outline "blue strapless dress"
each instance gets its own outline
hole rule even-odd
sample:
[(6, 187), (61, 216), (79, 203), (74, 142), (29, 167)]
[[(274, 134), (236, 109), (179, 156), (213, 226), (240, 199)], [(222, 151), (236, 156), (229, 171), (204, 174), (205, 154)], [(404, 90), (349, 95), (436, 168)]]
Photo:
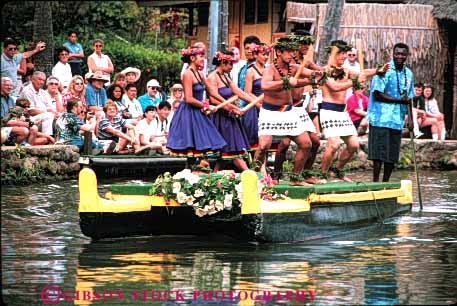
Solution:
[[(251, 149), (256, 149), (258, 146), (258, 125), (259, 109), (255, 106), (246, 112), (243, 118), (242, 122), (247, 135), (248, 139)], [(253, 81), (252, 90), (253, 94), (258, 97), (263, 93), (261, 86), (261, 78), (260, 78)]]
[[(206, 157), (216, 155), (226, 144), (225, 140), (220, 134), (210, 118), (201, 112), (200, 108), (195, 107), (187, 103), (183, 102), (179, 106), (174, 116), (170, 127), (167, 146), (170, 150), (172, 155), (191, 157)], [(200, 101), (203, 101), (204, 87), (201, 83), (197, 83), (192, 86), (193, 97)]]
[[(222, 149), (222, 158), (225, 160), (230, 160), (243, 157), (249, 148), (249, 142), (245, 131), (240, 119), (230, 115), (224, 110), (221, 109), (212, 115), (212, 121), (217, 128), (219, 132), (227, 143)], [(225, 99), (230, 98), (233, 94), (232, 90), (226, 86), (218, 89), (219, 94)]]

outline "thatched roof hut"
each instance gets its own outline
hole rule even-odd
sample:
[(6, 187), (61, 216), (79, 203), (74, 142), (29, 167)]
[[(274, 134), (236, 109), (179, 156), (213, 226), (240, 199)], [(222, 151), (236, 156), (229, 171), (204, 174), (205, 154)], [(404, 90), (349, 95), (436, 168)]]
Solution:
[(457, 22), (457, 1), (453, 0), (413, 0), (409, 3), (418, 4), (425, 4), (433, 6), (432, 13), (435, 18), (445, 20), (449, 20)]
[[(386, 50), (391, 55), (394, 44), (400, 42), (406, 43), (410, 47), (411, 55), (408, 60), (408, 65), (414, 69), (416, 79), (423, 81), (430, 81), (442, 78), (443, 66), (441, 59), (443, 54), (437, 22), (432, 13), (433, 6), (427, 5), (419, 5), (360, 3), (354, 4), (345, 4), (338, 37), (354, 45), (356, 39), (361, 39), (364, 58), (367, 67), (373, 67), (385, 61), (384, 55)], [(287, 21), (296, 21), (313, 22), (318, 45), (323, 29), (327, 4), (312, 4), (287, 2)]]

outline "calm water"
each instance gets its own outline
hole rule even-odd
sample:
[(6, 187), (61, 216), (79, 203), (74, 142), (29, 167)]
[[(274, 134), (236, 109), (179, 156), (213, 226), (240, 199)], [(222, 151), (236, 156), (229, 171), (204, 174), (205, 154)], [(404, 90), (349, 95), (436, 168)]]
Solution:
[[(391, 219), (353, 234), (307, 243), (271, 244), (266, 245), (242, 244), (219, 237), (202, 238), (192, 237), (145, 237), (111, 240), (93, 243), (81, 234), (78, 223), (77, 204), (78, 197), (76, 181), (59, 182), (54, 184), (19, 187), (2, 186), (1, 212), (2, 284), (3, 300), (9, 305), (43, 305), (42, 298), (47, 298), (46, 304), (73, 305), (171, 305), (176, 303), (198, 305), (239, 305), (368, 304), (457, 304), (457, 172), (421, 172), (425, 210), (420, 214), (416, 202), (412, 213)], [(396, 172), (394, 179), (415, 178), (408, 172)], [(162, 296), (165, 290), (170, 290), (169, 301), (158, 300), (159, 290)], [(369, 179), (369, 173), (357, 175), (361, 179)], [(256, 301), (245, 298), (251, 294)], [(54, 293), (58, 286), (60, 294)], [(291, 295), (287, 301), (287, 290)]]

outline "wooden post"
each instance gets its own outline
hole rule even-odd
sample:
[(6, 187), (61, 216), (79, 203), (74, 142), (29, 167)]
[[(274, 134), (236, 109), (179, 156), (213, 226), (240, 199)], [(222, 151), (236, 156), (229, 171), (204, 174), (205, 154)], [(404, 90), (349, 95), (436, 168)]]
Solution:
[(92, 153), (92, 132), (90, 131), (85, 131), (83, 135), (84, 142), (83, 149), (83, 155), (91, 155)]
[(325, 51), (325, 47), (330, 44), (331, 40), (337, 40), (340, 27), (340, 24), (343, 12), (345, 0), (329, 0), (328, 2), (324, 24), (323, 32), (319, 44), (319, 48), (318, 57), (320, 65), (325, 65), (327, 62), (328, 56)]

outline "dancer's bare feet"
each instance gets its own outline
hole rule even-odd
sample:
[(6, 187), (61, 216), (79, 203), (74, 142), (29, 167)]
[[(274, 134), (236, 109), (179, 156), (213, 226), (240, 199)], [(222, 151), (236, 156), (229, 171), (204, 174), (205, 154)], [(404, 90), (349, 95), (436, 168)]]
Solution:
[(327, 183), (327, 180), (323, 179), (318, 179), (314, 177), (309, 177), (304, 179), (305, 181), (306, 182), (310, 184), (323, 184)]
[(289, 181), (288, 185), (291, 186), (312, 186), (312, 184), (310, 184), (303, 180), (304, 181)]

